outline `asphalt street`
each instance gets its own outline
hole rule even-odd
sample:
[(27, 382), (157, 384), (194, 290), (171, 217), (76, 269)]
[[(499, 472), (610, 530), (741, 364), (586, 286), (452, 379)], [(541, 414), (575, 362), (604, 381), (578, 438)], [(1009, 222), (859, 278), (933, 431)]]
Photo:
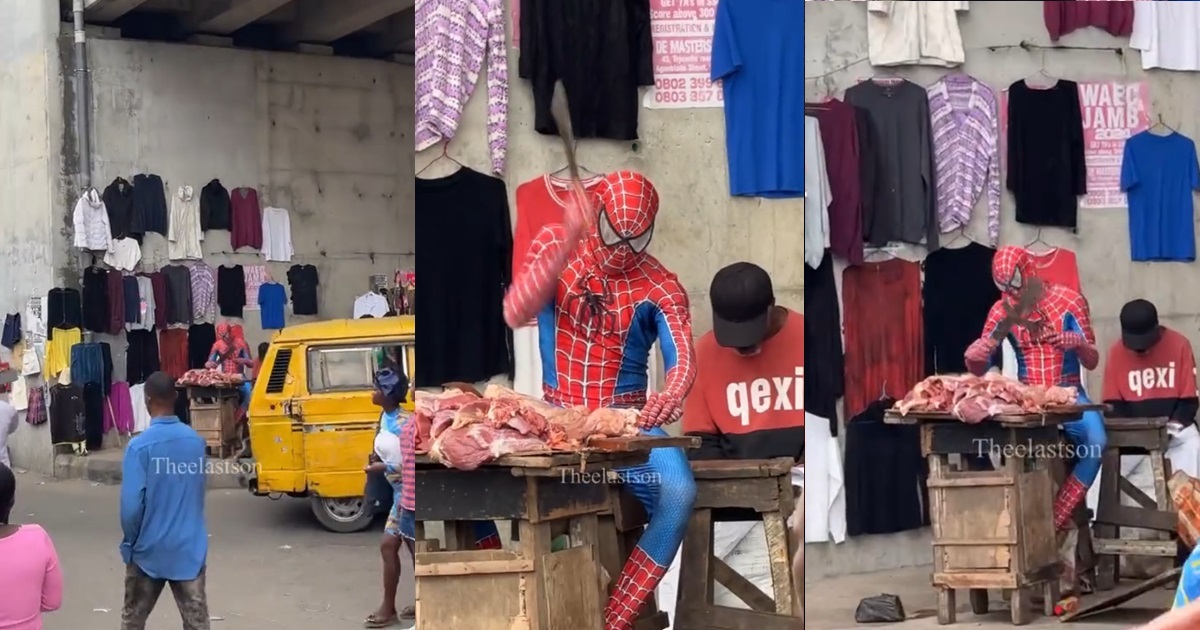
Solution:
[[(208, 569), (208, 593), (213, 630), (336, 630), (361, 628), (363, 619), (378, 606), (381, 595), (381, 563), (377, 546), (383, 525), (359, 534), (331, 534), (315, 522), (305, 500), (285, 498), (274, 501), (233, 490), (214, 490), (208, 494), (207, 515), (210, 538)], [(45, 616), (45, 630), (98, 630), (119, 627), (124, 569), (117, 549), (121, 537), (118, 515), (119, 488), (82, 481), (53, 481), (28, 472), (19, 476), (14, 521), (40, 524), (50, 532), (64, 568), (66, 586), (63, 609)], [(168, 589), (161, 598), (147, 630), (164, 630), (180, 627), (180, 619)], [(405, 558), (398, 607), (412, 604), (414, 596), (411, 566)]]

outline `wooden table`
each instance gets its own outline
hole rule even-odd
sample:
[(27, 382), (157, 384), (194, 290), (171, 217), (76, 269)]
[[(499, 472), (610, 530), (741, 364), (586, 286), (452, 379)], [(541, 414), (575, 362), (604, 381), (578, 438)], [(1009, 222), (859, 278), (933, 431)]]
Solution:
[[(1054, 489), (1048, 461), (1061, 449), (1060, 424), (1078, 419), (1083, 410), (1104, 410), (1104, 405), (1062, 407), (1053, 413), (1031, 416), (998, 416), (978, 424), (966, 424), (945, 414), (909, 413), (906, 417), (890, 411), (884, 421), (892, 424), (920, 424), (921, 449), (929, 464), (928, 488), (934, 552), (933, 586), (938, 589), (938, 622), (943, 625), (956, 623), (956, 590), (969, 590), (972, 611), (979, 615), (988, 612), (988, 588), (1010, 592), (1012, 624), (1025, 625), (1031, 621), (1033, 589), (1042, 589), (1047, 616), (1058, 599), (1058, 580), (1061, 570), (1053, 521)], [(999, 470), (976, 471), (951, 468), (949, 455), (990, 455), (1001, 454), (1003, 463)]]
[[(609, 481), (616, 470), (647, 462), (650, 448), (693, 444), (693, 438), (640, 437), (625, 440), (592, 442), (607, 449), (568, 454), (551, 453), (505, 456), (474, 471), (451, 470), (425, 456), (418, 456), (416, 474), (418, 537), (416, 564), (417, 613), (422, 627), (482, 630), (511, 630), (515, 618), (527, 617), (529, 630), (600, 630), (607, 592), (601, 573), (598, 515), (610, 509)], [(510, 520), (513, 524), (515, 551), (474, 550), (471, 521)], [(423, 540), (424, 522), (441, 520), (446, 526), (446, 551), (435, 541)], [(565, 534), (569, 539), (568, 549), (551, 552), (552, 539)]]
[(192, 427), (205, 439), (209, 454), (223, 459), (232, 453), (232, 445), (236, 437), (236, 419), (240, 390), (232, 387), (209, 387), (187, 386), (187, 392), (189, 403), (189, 419)]
[[(678, 597), (673, 627), (679, 630), (713, 630), (729, 628), (755, 628), (763, 630), (792, 630), (800, 627), (799, 602), (795, 600), (791, 561), (795, 551), (785, 521), (794, 511), (794, 493), (790, 474), (796, 462), (788, 457), (770, 460), (720, 460), (691, 462), (697, 486), (697, 497), (682, 546)], [(723, 520), (743, 520), (761, 518), (766, 533), (768, 562), (772, 576), (772, 595), (768, 595), (748, 580), (734, 571), (713, 553), (713, 524)], [(713, 597), (714, 583), (720, 583), (749, 606), (749, 610), (715, 605)]]

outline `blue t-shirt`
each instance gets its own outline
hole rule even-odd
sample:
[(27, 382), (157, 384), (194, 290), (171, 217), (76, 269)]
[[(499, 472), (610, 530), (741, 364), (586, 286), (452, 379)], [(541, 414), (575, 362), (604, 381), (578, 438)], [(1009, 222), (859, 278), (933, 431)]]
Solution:
[(731, 193), (735, 196), (774, 198), (801, 198), (804, 192), (804, 83), (801, 79), (804, 69), (804, 2), (793, 0), (721, 0), (716, 11), (711, 60), (711, 79), (723, 81), (727, 153)]
[(259, 289), (258, 297), (261, 319), (262, 330), (276, 330), (285, 328), (285, 317), (284, 313), (287, 300), (286, 291), (281, 284), (272, 282), (262, 284)]
[(1168, 261), (1193, 262), (1196, 258), (1192, 191), (1200, 188), (1200, 172), (1195, 145), (1191, 139), (1175, 132), (1162, 137), (1145, 131), (1132, 136), (1125, 144), (1120, 183), (1128, 198), (1131, 257), (1133, 261)]

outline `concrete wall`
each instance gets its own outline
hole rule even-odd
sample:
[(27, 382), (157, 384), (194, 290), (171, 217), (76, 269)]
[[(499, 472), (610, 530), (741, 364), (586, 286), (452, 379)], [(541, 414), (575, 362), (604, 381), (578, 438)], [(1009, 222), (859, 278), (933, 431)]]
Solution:
[[(1161, 115), (1172, 126), (1194, 139), (1200, 132), (1200, 114), (1194, 106), (1200, 98), (1200, 77), (1192, 73), (1142, 72), (1139, 53), (1127, 48), (1128, 41), (1091, 28), (1066, 36), (1053, 48), (1042, 21), (1042, 2), (1020, 1), (999, 3), (977, 2), (960, 19), (967, 60), (962, 70), (999, 90), (1044, 68), (1052, 76), (1078, 81), (1123, 79), (1148, 81), (1151, 116)], [(1093, 319), (1100, 346), (1105, 349), (1119, 336), (1118, 312), (1126, 301), (1140, 297), (1157, 303), (1163, 323), (1184, 333), (1200, 345), (1200, 296), (1195, 291), (1177, 290), (1200, 282), (1200, 266), (1193, 264), (1130, 262), (1126, 209), (1080, 210), (1078, 234), (1052, 229), (1043, 230), (1043, 240), (1051, 245), (1069, 248), (1077, 253), (1083, 290), (1091, 305)], [(867, 62), (865, 5), (851, 2), (814, 2), (806, 5), (806, 95), (811, 101), (832, 93), (839, 96), (844, 89), (877, 72)], [(851, 541), (835, 549), (807, 550), (808, 567), (828, 567), (831, 573), (892, 568), (915, 562), (929, 563), (927, 537), (915, 535)], [(1004, 193), (1001, 244), (1026, 245), (1035, 239), (1037, 230), (1015, 223), (1012, 196)], [(897, 74), (927, 86), (946, 72), (936, 68), (898, 69)], [(981, 241), (986, 237), (985, 210), (981, 201), (968, 234)], [(921, 248), (908, 248), (899, 255), (917, 261), (924, 255)], [(1097, 390), (1104, 365), (1089, 377), (1090, 390)], [(1029, 51), (1020, 47), (1022, 41), (1033, 45)], [(821, 577), (810, 570), (805, 579)], [(1125, 47), (1123, 57), (1112, 49)]]
[[(150, 172), (161, 176), (172, 193), (179, 185), (192, 185), (196, 192), (214, 177), (228, 187), (257, 187), (263, 204), (289, 208), (296, 255), (292, 263), (269, 263), (272, 276), (286, 285), (286, 271), (291, 264), (314, 264), (321, 279), (319, 319), (350, 317), (354, 298), (368, 290), (370, 274), (388, 274), (413, 264), (412, 140), (413, 82), (412, 67), (377, 61), (94, 38), (89, 41), (92, 108), (93, 185), (101, 190), (115, 178)], [(23, 255), (21, 273), (39, 273), (36, 291), (22, 290), (20, 301), (49, 289), (46, 265), (29, 265), (34, 255), (19, 247), (34, 248), (42, 259), (56, 260), (68, 282), (77, 282), (79, 268), (91, 261), (70, 250), (65, 236), (78, 184), (64, 184), (53, 192), (45, 178), (29, 192), (63, 199), (52, 211), (42, 211), (36, 225), (14, 236), (9, 257)], [(12, 445), (17, 465), (48, 471), (51, 462), (48, 429), (23, 426)], [(231, 253), (228, 233), (209, 232), (204, 244), (205, 260), (214, 267), (223, 264), (263, 264), (258, 253)], [(165, 239), (147, 234), (142, 264), (154, 270), (167, 263)], [(244, 324), (251, 347), (269, 338), (261, 330), (258, 311), (247, 311)], [(113, 345), (116, 379), (124, 378), (124, 337), (94, 336)], [(63, 234), (52, 249), (47, 235), (56, 225)], [(39, 113), (47, 110), (43, 101), (32, 101), (29, 108)], [(26, 131), (23, 126), (0, 125), (3, 132)], [(4, 111), (23, 111), (23, 100)], [(0, 148), (10, 144), (0, 135)], [(50, 152), (57, 159), (64, 151)]]

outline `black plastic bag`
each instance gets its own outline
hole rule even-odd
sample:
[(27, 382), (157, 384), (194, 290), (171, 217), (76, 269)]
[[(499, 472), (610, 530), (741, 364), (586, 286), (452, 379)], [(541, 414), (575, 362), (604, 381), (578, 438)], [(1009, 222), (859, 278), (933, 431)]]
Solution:
[(866, 598), (860, 601), (855, 612), (855, 622), (860, 623), (885, 623), (906, 621), (906, 616), (899, 596), (888, 594), (880, 595)]

